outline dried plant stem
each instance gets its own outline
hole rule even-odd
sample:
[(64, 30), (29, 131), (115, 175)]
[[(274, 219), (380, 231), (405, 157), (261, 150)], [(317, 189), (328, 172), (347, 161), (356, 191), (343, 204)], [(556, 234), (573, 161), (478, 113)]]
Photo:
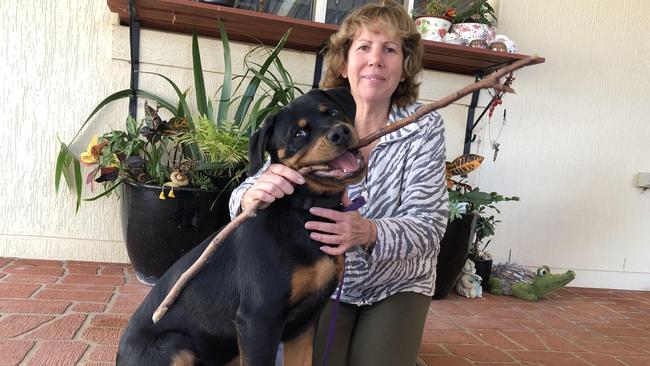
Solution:
[[(493, 88), (505, 92), (515, 93), (507, 84), (500, 84), (499, 79), (509, 73), (537, 61), (538, 57), (534, 55), (521, 60), (501, 69), (480, 81), (472, 84), (435, 102), (423, 106), (415, 113), (406, 118), (380, 129), (361, 139), (355, 148), (363, 147), (385, 135), (409, 124), (430, 112), (444, 107), (479, 89)], [(157, 323), (165, 314), (179, 295), (186, 284), (198, 273), (225, 238), (247, 219), (255, 216), (261, 202), (255, 201), (252, 205), (236, 217), (221, 230), (212, 240), (198, 259), (180, 277), (152, 316), (153, 324)], [(300, 175), (305, 175), (322, 167), (306, 167), (299, 170)]]

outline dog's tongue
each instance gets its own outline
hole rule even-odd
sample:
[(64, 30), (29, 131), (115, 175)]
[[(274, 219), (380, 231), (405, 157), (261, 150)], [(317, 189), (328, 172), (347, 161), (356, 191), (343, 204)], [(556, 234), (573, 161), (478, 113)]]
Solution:
[(359, 163), (356, 158), (351, 152), (346, 152), (337, 158), (327, 163), (329, 166), (335, 169), (340, 169), (346, 171), (354, 171), (358, 169)]

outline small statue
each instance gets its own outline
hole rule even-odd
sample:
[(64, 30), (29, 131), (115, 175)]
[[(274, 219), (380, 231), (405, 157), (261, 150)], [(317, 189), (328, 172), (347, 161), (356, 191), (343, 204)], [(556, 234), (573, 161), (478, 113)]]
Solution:
[(474, 262), (469, 259), (468, 258), (462, 270), (462, 272), (456, 285), (456, 292), (460, 295), (464, 296), (468, 298), (482, 298), (481, 276), (476, 274), (475, 266)]
[(535, 273), (516, 263), (501, 263), (493, 267), (490, 278), (488, 291), (492, 294), (499, 295), (510, 295), (522, 299), (530, 301), (536, 301), (540, 298), (556, 290), (565, 286), (575, 278), (575, 272), (570, 270), (561, 274), (552, 274), (549, 267), (546, 265), (539, 267)]

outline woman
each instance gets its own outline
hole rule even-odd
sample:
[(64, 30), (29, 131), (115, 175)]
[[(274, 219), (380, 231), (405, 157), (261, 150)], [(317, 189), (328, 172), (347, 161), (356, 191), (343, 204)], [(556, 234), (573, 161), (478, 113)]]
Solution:
[[(305, 226), (314, 241), (329, 244), (320, 248), (326, 254), (346, 256), (346, 269), (340, 302), (337, 313), (335, 333), (327, 356), (329, 365), (385, 365), (389, 366), (414, 365), (427, 313), (434, 290), (436, 258), (447, 221), (447, 195), (445, 187), (445, 159), (443, 122), (439, 115), (433, 111), (411, 125), (389, 134), (361, 150), (368, 167), (368, 174), (363, 182), (349, 187), (342, 204), (350, 203), (348, 197), (365, 196), (368, 203), (357, 211), (343, 212), (316, 207), (309, 210), (312, 214), (334, 222), (309, 221)], [(324, 88), (348, 86), (356, 104), (355, 126), (360, 136), (365, 136), (381, 127), (401, 119), (416, 111), (420, 105), (415, 103), (419, 86), (416, 79), (422, 68), (423, 45), (412, 20), (403, 6), (390, 1), (381, 5), (371, 4), (358, 9), (348, 16), (337, 33), (332, 36), (325, 60), (327, 71), (321, 84)], [(235, 214), (257, 199), (267, 204), (293, 192), (293, 185), (305, 183), (299, 173), (285, 166), (272, 164), (244, 182), (233, 193), (231, 199), (231, 215)], [(328, 337), (332, 299), (320, 318), (315, 344), (314, 365), (322, 364)]]

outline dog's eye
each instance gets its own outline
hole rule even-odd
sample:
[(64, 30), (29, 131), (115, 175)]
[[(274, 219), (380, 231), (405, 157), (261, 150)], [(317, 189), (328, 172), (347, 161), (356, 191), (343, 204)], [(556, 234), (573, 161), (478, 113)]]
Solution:
[(333, 109), (329, 110), (329, 112), (330, 116), (334, 117), (338, 117), (339, 113), (339, 111), (335, 109)]
[(303, 130), (304, 129), (300, 129), (295, 132), (294, 137), (299, 138), (303, 138), (307, 137), (307, 131)]

